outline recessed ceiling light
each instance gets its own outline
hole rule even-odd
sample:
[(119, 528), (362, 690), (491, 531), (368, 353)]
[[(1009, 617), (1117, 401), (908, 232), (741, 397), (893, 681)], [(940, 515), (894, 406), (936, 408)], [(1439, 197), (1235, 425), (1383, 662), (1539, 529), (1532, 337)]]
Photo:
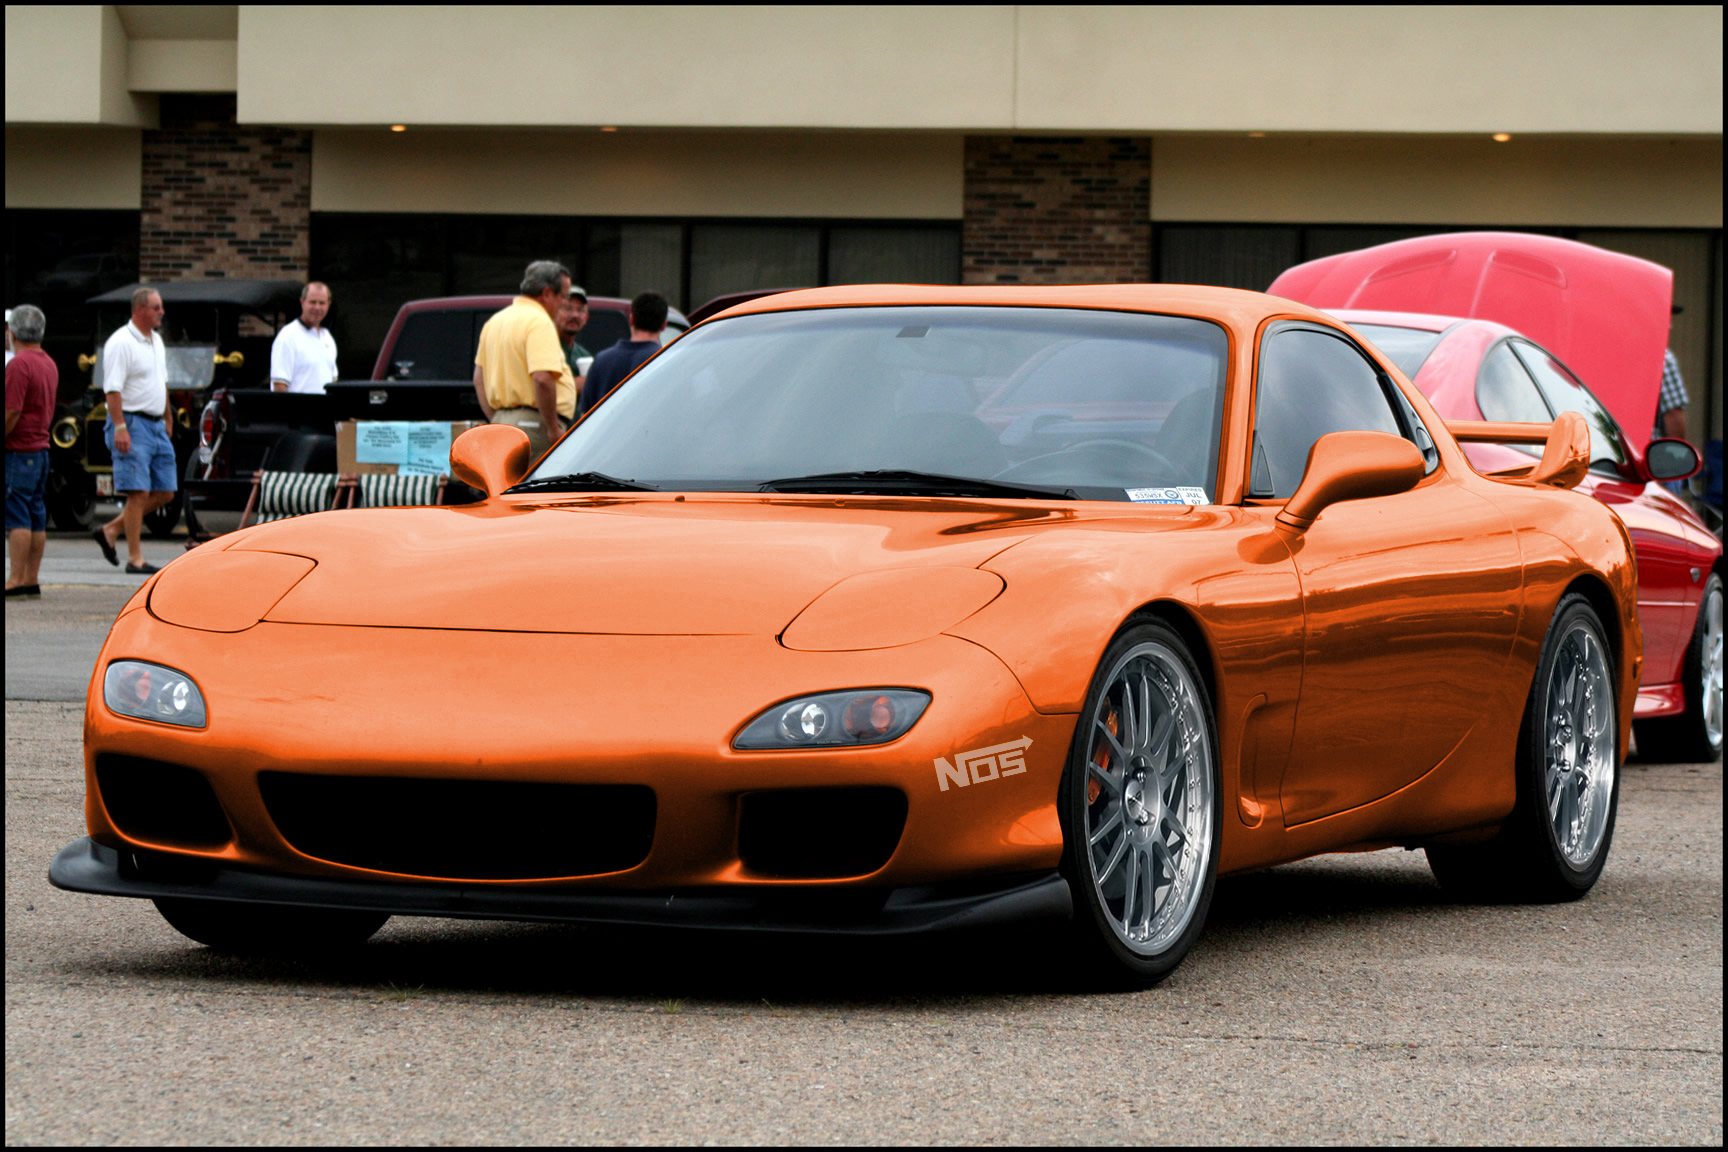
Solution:
[(390, 131), (400, 133), (406, 131), (406, 125), (397, 124), (391, 126)]
[(1251, 131), (1246, 134), (1251, 138), (1264, 138), (1267, 134), (1262, 131)]
[(619, 130), (614, 126), (602, 126), (599, 131), (611, 133)]
[(1513, 137), (1508, 133), (1501, 132), (1493, 134), (1492, 139), (1496, 142), (1508, 142)]

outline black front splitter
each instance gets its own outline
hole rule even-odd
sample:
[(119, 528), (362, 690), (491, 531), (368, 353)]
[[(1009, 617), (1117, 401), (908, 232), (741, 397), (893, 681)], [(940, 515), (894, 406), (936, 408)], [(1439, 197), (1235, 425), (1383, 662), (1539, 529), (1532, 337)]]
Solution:
[(846, 887), (630, 893), (417, 881), (388, 882), (333, 880), (256, 872), (156, 853), (122, 851), (102, 846), (86, 837), (70, 844), (55, 856), (48, 875), (53, 886), (69, 891), (138, 898), (171, 897), (385, 912), (394, 915), (700, 928), (850, 935), (897, 935), (986, 926), (1029, 920), (1071, 918), (1073, 902), (1066, 882), (1057, 872), (949, 885), (880, 889)]

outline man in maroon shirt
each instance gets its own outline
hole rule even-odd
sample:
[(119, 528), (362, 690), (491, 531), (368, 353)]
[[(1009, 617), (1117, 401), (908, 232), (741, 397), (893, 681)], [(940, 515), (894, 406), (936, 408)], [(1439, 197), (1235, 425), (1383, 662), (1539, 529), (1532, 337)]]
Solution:
[(10, 323), (16, 355), (5, 365), (5, 517), (11, 566), (4, 591), (7, 597), (40, 596), (39, 569), (45, 547), (47, 519), (45, 497), (49, 463), (49, 431), (55, 410), (58, 382), (57, 369), (51, 358), (40, 349), (46, 322), (41, 310), (29, 304), (12, 309)]

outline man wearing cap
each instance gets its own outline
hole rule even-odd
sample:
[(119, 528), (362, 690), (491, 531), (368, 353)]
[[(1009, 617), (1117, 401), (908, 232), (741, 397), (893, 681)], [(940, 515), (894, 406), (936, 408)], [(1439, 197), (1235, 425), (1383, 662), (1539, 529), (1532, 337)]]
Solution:
[(115, 544), (120, 534), (126, 535), (128, 548), (127, 574), (148, 575), (158, 570), (144, 560), (142, 549), (143, 517), (173, 500), (177, 485), (178, 466), (172, 441), (173, 415), (166, 388), (166, 352), (159, 330), (165, 310), (159, 292), (142, 286), (132, 295), (132, 319), (109, 337), (103, 349), (103, 386), (107, 407), (104, 437), (112, 455), (115, 491), (126, 499), (121, 515), (91, 531), (109, 564), (119, 565)]
[(518, 295), (510, 305), (488, 319), (480, 332), (473, 382), (482, 410), (489, 421), (517, 426), (529, 437), (531, 459), (538, 459), (564, 431), (563, 413), (575, 413), (575, 379), (564, 354), (557, 326), (561, 311), (566, 305), (570, 287), (568, 270), (555, 261), (535, 261), (527, 266)]
[(558, 319), (559, 332), (565, 348), (565, 356), (574, 380), (574, 389), (571, 408), (567, 411), (561, 407), (560, 416), (567, 422), (572, 422), (576, 416), (574, 400), (580, 394), (585, 382), (582, 359), (592, 359), (593, 354), (579, 342), (578, 336), (588, 322), (590, 312), (586, 293), (582, 286), (571, 284)]
[(270, 371), (272, 390), (302, 393), (324, 394), (327, 384), (337, 379), (337, 349), (333, 336), (321, 324), (329, 310), (331, 298), (327, 285), (313, 280), (301, 290), (301, 317), (283, 326), (273, 341)]

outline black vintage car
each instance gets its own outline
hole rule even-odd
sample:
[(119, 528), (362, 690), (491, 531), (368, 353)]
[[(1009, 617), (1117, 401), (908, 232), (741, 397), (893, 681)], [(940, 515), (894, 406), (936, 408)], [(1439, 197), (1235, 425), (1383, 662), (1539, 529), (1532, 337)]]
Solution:
[[(247, 388), (266, 390), (271, 342), (282, 323), (298, 314), (299, 281), (212, 279), (148, 285), (162, 295), (165, 311), (162, 333), (167, 352), (169, 394), (175, 417), (175, 445), (182, 476), (189, 480), (196, 476), (199, 431), (196, 425), (213, 388)], [(79, 357), (79, 367), (91, 370), (82, 388), (63, 383), (51, 436), (51, 472), (47, 502), (55, 526), (68, 531), (86, 528), (93, 522), (96, 498), (112, 494), (112, 461), (102, 433), (107, 407), (102, 387), (102, 348), (108, 336), (129, 320), (131, 295), (139, 285), (131, 284), (89, 299), (98, 312), (94, 355)], [(186, 501), (184, 485), (174, 501), (146, 517), (146, 528), (157, 537), (171, 534), (181, 518)]]

